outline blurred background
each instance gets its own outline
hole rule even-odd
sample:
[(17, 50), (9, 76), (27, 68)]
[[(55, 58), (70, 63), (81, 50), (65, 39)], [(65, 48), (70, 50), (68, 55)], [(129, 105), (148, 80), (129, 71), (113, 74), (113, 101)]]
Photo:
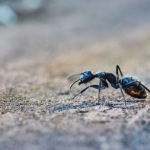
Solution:
[(150, 70), (150, 8), (149, 10), (150, 0), (128, 0), (124, 1), (116, 0), (113, 1), (109, 0), (62, 0), (0, 0), (0, 57), (1, 69), (6, 68), (2, 71), (10, 70), (10, 73), (13, 69), (25, 71), (30, 76), (40, 76), (42, 81), (43, 76), (50, 78), (65, 78), (68, 74), (88, 70), (98, 71), (101, 70), (115, 72), (115, 68), (116, 64), (120, 65), (124, 73), (127, 74), (137, 75), (149, 84), (150, 82), (149, 74)]
[[(118, 150), (141, 149), (150, 150), (149, 137), (150, 126), (149, 117), (150, 119), (149, 95), (147, 101), (135, 101), (130, 97), (125, 96), (128, 103), (128, 109), (124, 109), (124, 105), (120, 90), (116, 90), (109, 88), (101, 92), (102, 103), (101, 108), (95, 104), (97, 99), (97, 90), (91, 89), (72, 100), (73, 95), (77, 93), (84, 85), (78, 86), (77, 84), (69, 91), (70, 84), (75, 78), (69, 82), (66, 78), (69, 74), (82, 72), (86, 70), (99, 71), (107, 71), (115, 73), (117, 63), (121, 68), (123, 73), (138, 77), (150, 90), (150, 0), (66, 0), (0, 0), (0, 136), (0, 149), (11, 150), (9, 149), (28, 150), (40, 150), (59, 149), (72, 150), (92, 150), (96, 149), (109, 150)], [(95, 79), (93, 82), (98, 83)]]

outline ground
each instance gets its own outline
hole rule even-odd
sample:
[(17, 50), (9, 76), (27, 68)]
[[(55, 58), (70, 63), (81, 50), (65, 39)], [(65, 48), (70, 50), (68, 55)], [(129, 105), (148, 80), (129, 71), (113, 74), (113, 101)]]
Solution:
[[(145, 100), (138, 99), (125, 95), (127, 102), (126, 108), (121, 93), (119, 89), (113, 89), (109, 84), (109, 88), (101, 91), (101, 100), (100, 105), (96, 105), (97, 99), (97, 90), (93, 89), (89, 89), (85, 92), (74, 99), (71, 98), (87, 85), (75, 84), (71, 91), (69, 88), (72, 82), (79, 78), (79, 76), (73, 77), (67, 81), (67, 75), (74, 73), (79, 73), (88, 70), (92, 70), (95, 72), (102, 70), (111, 72), (115, 74), (116, 65), (119, 64), (125, 76), (127, 74), (138, 77), (150, 90), (150, 49), (150, 29), (149, 31), (150, 20), (148, 20), (150, 12), (148, 6), (149, 2), (134, 1), (135, 3), (128, 1), (121, 3), (117, 0), (115, 4), (110, 1), (103, 2), (95, 0), (90, 3), (75, 1), (70, 2), (66, 0), (64, 3), (58, 1), (46, 6), (46, 11), (42, 17), (38, 20), (34, 18), (21, 22), (19, 22), (15, 25), (10, 27), (0, 26), (1, 37), (0, 38), (0, 75), (1, 79), (0, 90), (0, 149), (10, 150), (28, 150), (26, 149), (35, 150), (46, 149), (55, 150), (119, 150), (150, 150), (150, 93)], [(110, 11), (105, 11), (107, 5)], [(94, 80), (93, 83), (98, 83), (98, 80)], [(46, 17), (48, 21), (44, 21)]]

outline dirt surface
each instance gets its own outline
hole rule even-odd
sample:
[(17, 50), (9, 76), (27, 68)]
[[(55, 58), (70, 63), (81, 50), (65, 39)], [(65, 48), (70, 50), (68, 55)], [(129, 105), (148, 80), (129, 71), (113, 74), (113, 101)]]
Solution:
[[(0, 26), (0, 86), (0, 150), (41, 150), (77, 150), (130, 150), (134, 149), (139, 150), (150, 150), (150, 93), (146, 100), (134, 99), (126, 94), (127, 106), (126, 108), (121, 94), (119, 89), (113, 89), (109, 84), (109, 88), (101, 91), (101, 101), (100, 105), (96, 105), (97, 99), (97, 90), (89, 89), (85, 92), (74, 99), (71, 98), (87, 85), (77, 85), (76, 83), (70, 92), (69, 88), (71, 84), (78, 76), (67, 81), (66, 77), (70, 74), (75, 73), (79, 73), (88, 70), (92, 70), (96, 72), (100, 70), (115, 73), (116, 64), (119, 64), (124, 74), (129, 74), (138, 77), (150, 90), (150, 18), (149, 1), (143, 1), (137, 0), (120, 2), (119, 0), (111, 1), (110, 0), (104, 1), (95, 0), (91, 2), (75, 0), (72, 1), (67, 0), (63, 1), (52, 1), (46, 7), (44, 12), (39, 16), (21, 22), (11, 27)], [(98, 83), (98, 80), (94, 80), (93, 83)]]

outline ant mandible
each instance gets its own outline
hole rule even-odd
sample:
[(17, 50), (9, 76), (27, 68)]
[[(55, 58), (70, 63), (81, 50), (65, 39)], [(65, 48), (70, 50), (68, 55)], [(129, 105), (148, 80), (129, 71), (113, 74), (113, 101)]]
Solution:
[[(67, 78), (68, 79), (73, 76), (77, 75), (81, 75), (80, 79), (79, 79), (72, 83), (71, 87), (70, 85), (70, 90), (77, 81), (79, 85), (87, 83), (95, 79), (95, 78), (99, 78), (99, 85), (92, 85), (88, 86), (82, 90), (77, 94), (72, 98), (74, 98), (78, 95), (83, 93), (85, 91), (90, 87), (97, 89), (98, 89), (98, 104), (100, 100), (100, 91), (109, 87), (108, 86), (107, 80), (111, 85), (112, 87), (116, 89), (120, 88), (125, 104), (126, 106), (126, 102), (123, 91), (127, 94), (135, 98), (144, 99), (147, 97), (147, 91), (150, 92), (150, 90), (138, 80), (135, 78), (131, 76), (123, 76), (123, 74), (119, 66), (120, 65), (116, 65), (116, 77), (113, 73), (107, 72), (99, 72), (94, 74), (94, 72), (90, 71), (86, 71), (82, 73), (74, 74), (69, 75)], [(119, 78), (119, 73), (120, 71), (121, 78)]]

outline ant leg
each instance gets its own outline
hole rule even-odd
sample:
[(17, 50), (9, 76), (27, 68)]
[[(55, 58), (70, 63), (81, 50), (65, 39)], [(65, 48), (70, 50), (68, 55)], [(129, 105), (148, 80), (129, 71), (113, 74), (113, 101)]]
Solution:
[[(73, 99), (78, 95), (83, 93), (85, 91), (90, 87), (97, 89), (99, 89), (99, 85), (91, 85), (89, 86), (88, 86), (82, 90), (77, 94), (73, 97)], [(104, 89), (104, 87), (101, 87), (101, 89)]]
[(100, 95), (101, 83), (101, 78), (99, 82), (98, 93), (98, 105), (100, 100)]
[(137, 82), (139, 83), (141, 82), (136, 81), (132, 81), (132, 82), (125, 84), (127, 85), (122, 86), (123, 88), (127, 88), (133, 85), (133, 84)]
[(116, 65), (116, 76), (118, 81), (119, 77), (118, 69), (121, 75), (122, 78), (123, 76), (123, 74), (119, 66), (120, 65)]
[(121, 85), (119, 83), (119, 87), (121, 91), (122, 95), (124, 99), (125, 105), (126, 107), (126, 102), (122, 89)]
[(146, 86), (139, 82), (149, 93), (150, 91)]

